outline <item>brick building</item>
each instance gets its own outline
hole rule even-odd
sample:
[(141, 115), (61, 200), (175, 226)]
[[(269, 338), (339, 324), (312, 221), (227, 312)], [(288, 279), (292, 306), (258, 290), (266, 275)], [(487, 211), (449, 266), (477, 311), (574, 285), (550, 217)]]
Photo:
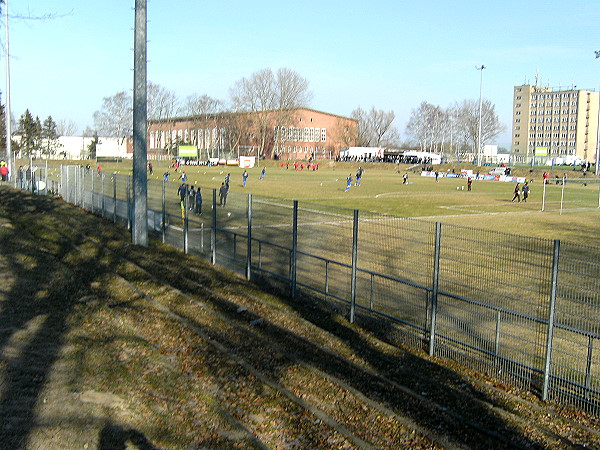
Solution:
[(183, 117), (149, 122), (148, 152), (159, 154), (172, 154), (177, 145), (193, 145), (198, 147), (201, 160), (212, 157), (229, 158), (243, 156), (254, 156), (268, 159), (279, 158), (284, 160), (301, 159), (328, 159), (338, 157), (340, 149), (355, 145), (357, 133), (357, 121), (353, 119), (305, 108), (283, 111), (269, 111), (249, 113), (221, 113), (198, 116)]

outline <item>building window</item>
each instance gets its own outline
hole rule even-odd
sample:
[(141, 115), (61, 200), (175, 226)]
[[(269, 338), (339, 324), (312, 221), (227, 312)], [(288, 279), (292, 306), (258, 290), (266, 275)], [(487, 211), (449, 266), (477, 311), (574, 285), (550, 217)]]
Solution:
[[(321, 142), (326, 142), (326, 128), (322, 128), (321, 131)], [(517, 120), (518, 122), (518, 119)]]

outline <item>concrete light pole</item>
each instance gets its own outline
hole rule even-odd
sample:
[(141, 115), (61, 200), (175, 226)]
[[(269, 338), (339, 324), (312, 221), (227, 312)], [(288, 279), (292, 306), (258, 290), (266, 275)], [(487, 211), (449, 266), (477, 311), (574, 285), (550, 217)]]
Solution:
[(480, 166), (482, 165), (481, 160), (482, 155), (481, 142), (482, 138), (481, 134), (482, 126), (482, 91), (483, 71), (486, 67), (482, 63), (482, 65), (476, 67), (476, 69), (481, 71), (480, 84), (479, 114), (478, 133), (477, 156), (477, 165)]
[[(596, 176), (600, 175), (600, 119), (600, 99), (599, 97), (598, 113), (598, 117), (597, 134), (596, 139), (597, 137), (596, 148), (596, 155), (595, 174)], [(595, 51), (595, 58), (598, 59), (600, 58), (600, 49), (599, 51)]]
[(148, 215), (147, 208), (147, 56), (147, 0), (135, 0), (135, 7), (134, 69), (133, 141), (133, 193), (134, 213), (132, 219), (132, 243), (135, 245), (148, 246), (147, 219)]
[(13, 176), (14, 165), (13, 162), (11, 146), (11, 118), (10, 95), (10, 62), (9, 39), (9, 27), (8, 4), (8, 0), (4, 0), (5, 10), (4, 8), (5, 16), (5, 45), (6, 67), (6, 96), (5, 100), (6, 104), (5, 114), (6, 130), (6, 151), (7, 163), (9, 172), (8, 176), (9, 181)]

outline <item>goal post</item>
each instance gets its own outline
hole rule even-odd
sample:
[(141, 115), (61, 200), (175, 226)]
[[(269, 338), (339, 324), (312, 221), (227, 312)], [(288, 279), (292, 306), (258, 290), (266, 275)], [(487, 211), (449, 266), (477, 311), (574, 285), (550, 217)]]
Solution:
[(570, 178), (564, 176), (551, 179), (543, 185), (542, 204), (541, 211), (559, 211), (561, 214), (563, 211), (596, 208), (600, 208), (600, 178)]

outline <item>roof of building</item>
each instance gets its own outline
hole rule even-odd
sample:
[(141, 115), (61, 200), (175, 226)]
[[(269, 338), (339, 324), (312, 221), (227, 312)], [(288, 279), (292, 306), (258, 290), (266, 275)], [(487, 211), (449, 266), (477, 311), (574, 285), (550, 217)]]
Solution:
[[(173, 122), (177, 122), (192, 121), (200, 119), (201, 115), (190, 115), (186, 116), (178, 116), (166, 119), (149, 119), (148, 123)], [(326, 115), (356, 122), (357, 120), (353, 118), (321, 111), (304, 107), (299, 107), (288, 110), (289, 111), (301, 110)], [(223, 115), (251, 114), (263, 111), (240, 111), (238, 112), (228, 111), (223, 111), (221, 112), (207, 114), (205, 118), (216, 118)], [(264, 111), (265, 112), (280, 112), (274, 109)]]

